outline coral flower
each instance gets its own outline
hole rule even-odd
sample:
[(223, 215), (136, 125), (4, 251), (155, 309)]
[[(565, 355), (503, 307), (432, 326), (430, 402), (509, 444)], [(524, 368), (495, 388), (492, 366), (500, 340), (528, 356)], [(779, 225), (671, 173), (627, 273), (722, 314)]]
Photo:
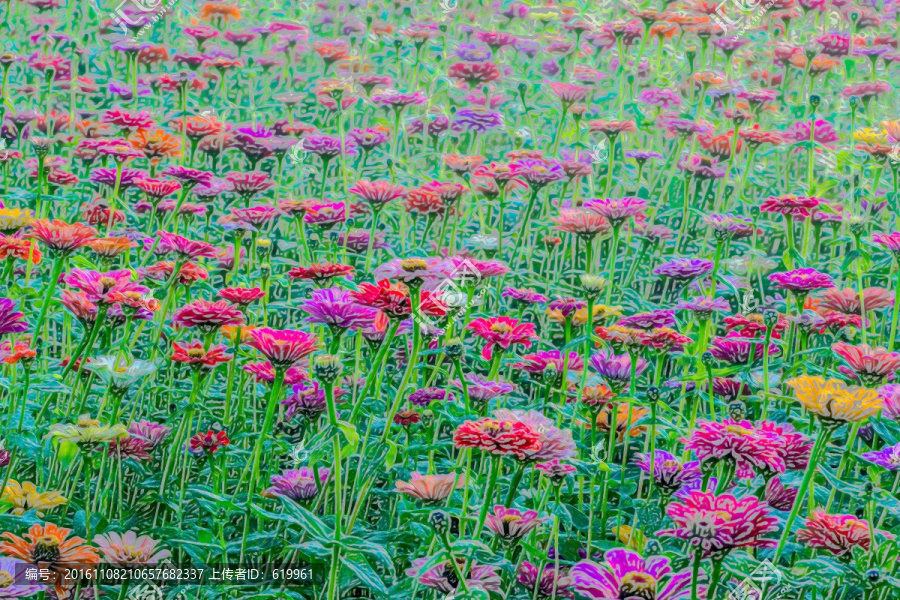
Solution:
[(32, 237), (44, 243), (54, 255), (65, 256), (86, 245), (97, 235), (96, 230), (80, 223), (70, 224), (60, 220), (39, 220), (31, 223), (29, 232), (24, 235)]
[(196, 341), (188, 345), (182, 345), (178, 343), (173, 343), (173, 352), (170, 359), (176, 362), (181, 362), (187, 364), (193, 369), (199, 369), (210, 370), (215, 368), (219, 364), (227, 362), (233, 357), (226, 353), (227, 348), (223, 345), (212, 346), (208, 350), (204, 348), (203, 342)]
[(865, 344), (854, 346), (840, 341), (832, 345), (832, 351), (844, 360), (865, 386), (870, 387), (877, 387), (887, 378), (893, 375), (900, 367), (900, 353), (890, 352), (883, 348), (873, 348)]
[(59, 598), (69, 598), (75, 586), (74, 580), (65, 578), (67, 565), (96, 565), (100, 558), (94, 549), (86, 545), (84, 539), (77, 537), (69, 537), (71, 530), (49, 523), (44, 525), (34, 524), (24, 536), (27, 540), (8, 532), (2, 534), (7, 541), (0, 543), (0, 553), (16, 558), (31, 564), (50, 570), (51, 574), (50, 579)]
[(869, 524), (851, 515), (829, 515), (820, 509), (815, 511), (807, 520), (803, 528), (796, 532), (797, 541), (811, 548), (823, 549), (835, 556), (840, 557), (850, 554), (856, 546), (868, 552), (871, 541)]
[(203, 455), (201, 454), (211, 455), (215, 453), (220, 449), (230, 444), (230, 441), (224, 431), (215, 432), (211, 430), (205, 433), (199, 433), (193, 436), (189, 441), (189, 451), (195, 455)]
[(817, 376), (802, 376), (787, 381), (786, 384), (793, 388), (797, 399), (807, 410), (827, 423), (859, 422), (877, 414), (882, 407), (882, 400), (878, 393), (874, 390), (848, 385), (837, 379), (827, 379)]
[(397, 481), (395, 485), (395, 492), (403, 493), (411, 497), (422, 501), (427, 505), (443, 503), (452, 493), (456, 489), (461, 489), (465, 487), (465, 477), (453, 473), (442, 475), (427, 475), (423, 476), (414, 471), (411, 476), (410, 481)]

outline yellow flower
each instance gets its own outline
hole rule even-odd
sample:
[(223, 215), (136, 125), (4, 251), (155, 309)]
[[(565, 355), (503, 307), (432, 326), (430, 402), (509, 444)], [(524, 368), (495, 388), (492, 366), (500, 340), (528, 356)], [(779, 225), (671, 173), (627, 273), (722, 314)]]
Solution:
[(868, 145), (881, 144), (887, 144), (888, 142), (887, 138), (888, 136), (887, 132), (883, 129), (869, 128), (864, 128), (854, 132), (854, 138), (858, 141)]
[(7, 233), (13, 233), (29, 224), (36, 219), (34, 215), (30, 210), (7, 208), (0, 208), (0, 231)]
[(794, 389), (797, 398), (807, 410), (826, 421), (849, 422), (859, 422), (877, 414), (882, 407), (882, 401), (875, 390), (849, 385), (837, 379), (825, 379), (818, 376), (801, 376), (785, 382)]
[(646, 539), (642, 531), (638, 529), (634, 529), (630, 526), (626, 525), (621, 525), (612, 528), (613, 533), (616, 535), (620, 543), (625, 544), (639, 553), (643, 553), (646, 543)]
[(91, 419), (89, 415), (80, 416), (76, 425), (68, 424), (56, 424), (51, 426), (47, 436), (81, 445), (94, 445), (106, 443), (118, 438), (127, 436), (127, 430), (121, 423), (111, 426), (101, 425), (98, 420)]
[(6, 487), (2, 500), (13, 504), (12, 515), (21, 515), (30, 510), (37, 509), (37, 517), (44, 517), (43, 510), (47, 510), (66, 503), (67, 499), (58, 491), (38, 492), (34, 484), (30, 482), (24, 482), (20, 485), (17, 481), (10, 479)]

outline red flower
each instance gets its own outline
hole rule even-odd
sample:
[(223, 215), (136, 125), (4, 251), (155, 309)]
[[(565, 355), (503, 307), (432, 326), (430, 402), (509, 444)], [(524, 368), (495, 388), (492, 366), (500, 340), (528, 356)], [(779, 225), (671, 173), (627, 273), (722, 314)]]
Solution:
[(333, 278), (344, 276), (350, 280), (354, 271), (354, 267), (349, 265), (326, 263), (315, 263), (308, 266), (298, 266), (293, 268), (288, 272), (288, 276), (295, 279), (307, 279), (312, 280), (315, 284), (320, 285), (328, 281)]
[(477, 421), (466, 421), (458, 427), (454, 436), (454, 444), (460, 448), (476, 448), (495, 455), (501, 455), (514, 454), (522, 458), (526, 451), (541, 449), (540, 435), (528, 425), (522, 422), (506, 422), (488, 418), (484, 418)]
[(204, 434), (197, 434), (190, 439), (190, 449), (192, 453), (196, 453), (203, 452), (209, 454), (214, 454), (220, 447), (223, 448), (231, 443), (224, 431), (215, 432), (211, 430)]
[(244, 307), (265, 296), (265, 292), (257, 287), (255, 288), (227, 288), (219, 290), (218, 295), (228, 301), (239, 306)]
[(196, 328), (205, 335), (213, 332), (225, 325), (244, 325), (244, 316), (237, 308), (225, 301), (215, 301), (197, 300), (183, 307), (173, 315), (172, 321), (175, 326), (180, 327)]
[(209, 350), (204, 350), (203, 342), (195, 341), (188, 346), (184, 346), (177, 343), (173, 343), (173, 353), (170, 358), (174, 361), (186, 363), (194, 369), (201, 368), (206, 368), (210, 369), (215, 368), (218, 364), (228, 362), (233, 357), (225, 352), (227, 348), (223, 345), (212, 346)]

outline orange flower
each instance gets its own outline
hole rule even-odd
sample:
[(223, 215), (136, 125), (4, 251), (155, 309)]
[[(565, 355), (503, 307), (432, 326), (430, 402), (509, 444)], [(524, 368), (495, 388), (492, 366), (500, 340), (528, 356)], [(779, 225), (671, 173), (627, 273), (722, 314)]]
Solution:
[(109, 237), (107, 238), (99, 238), (91, 241), (87, 244), (97, 255), (107, 258), (113, 258), (131, 248), (138, 247), (135, 242), (126, 237)]
[[(647, 426), (633, 426), (639, 421), (648, 413), (648, 408), (631, 406), (629, 416), (629, 406), (623, 405), (619, 405), (616, 414), (616, 429), (619, 442), (623, 441), (627, 430), (629, 437), (637, 437), (643, 434), (647, 430)], [(610, 417), (609, 412), (610, 410), (609, 405), (604, 410), (597, 415), (596, 422), (599, 431), (604, 432), (608, 432), (610, 428), (609, 423)]]
[(240, 337), (241, 335), (240, 343), (243, 344), (249, 342), (252, 338), (251, 332), (255, 326), (245, 325), (239, 328), (235, 326), (227, 325), (219, 329), (222, 336), (234, 344), (238, 329), (240, 329)]
[(238, 6), (218, 3), (208, 3), (201, 8), (201, 19), (206, 20), (212, 20), (218, 17), (220, 17), (227, 21), (231, 18), (237, 20), (241, 19), (241, 13)]
[(19, 559), (42, 568), (49, 569), (51, 573), (50, 579), (58, 597), (64, 599), (71, 596), (74, 586), (74, 581), (65, 579), (65, 565), (87, 565), (99, 563), (99, 556), (93, 548), (85, 545), (85, 540), (78, 537), (67, 538), (72, 531), (48, 522), (44, 525), (34, 524), (25, 535), (26, 540), (8, 532), (2, 534), (8, 541), (0, 542), (0, 553)]
[(14, 348), (10, 341), (5, 341), (0, 347), (0, 359), (5, 363), (13, 365), (22, 360), (28, 361), (33, 360), (36, 356), (36, 351), (32, 350), (27, 342), (24, 340), (15, 343)]
[(179, 139), (161, 129), (152, 130), (138, 129), (133, 135), (129, 137), (129, 142), (133, 148), (141, 151), (152, 164), (157, 164), (163, 157), (170, 158), (180, 156), (180, 144)]

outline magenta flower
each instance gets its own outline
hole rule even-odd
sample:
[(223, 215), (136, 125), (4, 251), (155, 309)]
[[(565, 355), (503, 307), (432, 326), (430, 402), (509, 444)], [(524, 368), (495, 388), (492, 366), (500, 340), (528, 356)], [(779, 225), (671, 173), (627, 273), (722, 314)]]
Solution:
[(621, 198), (596, 198), (585, 201), (584, 208), (596, 214), (605, 218), (615, 227), (630, 218), (636, 217), (642, 214), (646, 208), (647, 204), (645, 200), (634, 197), (625, 197)]
[[(434, 564), (433, 557), (422, 557), (414, 560), (411, 567), (405, 570), (405, 575), (416, 578), (420, 585), (435, 590), (444, 595), (455, 593), (459, 585), (456, 569), (448, 561), (440, 562), (429, 568), (423, 568), (428, 564)], [(497, 567), (472, 562), (467, 573), (463, 573), (468, 589), (478, 588), (488, 592), (501, 592), (502, 579), (497, 571)], [(457, 562), (460, 570), (465, 569), (466, 561), (462, 558)]]
[[(516, 389), (515, 385), (501, 381), (491, 381), (481, 377), (474, 373), (467, 373), (465, 375), (466, 387), (471, 401), (483, 405), (500, 396), (511, 393)], [(451, 382), (454, 387), (461, 390), (463, 389), (462, 382), (455, 380)]]
[(520, 564), (515, 580), (524, 587), (529, 597), (534, 597), (535, 589), (538, 598), (573, 598), (572, 588), (574, 581), (565, 568), (561, 568), (558, 574), (554, 563), (545, 564), (543, 572), (539, 572), (538, 567), (524, 559)]
[(616, 326), (649, 330), (666, 327), (670, 328), (675, 326), (674, 310), (670, 309), (661, 309), (643, 313), (639, 313), (619, 320)]
[(339, 287), (312, 290), (312, 297), (299, 305), (300, 308), (309, 314), (307, 322), (325, 324), (334, 330), (356, 329), (372, 322), (378, 314), (378, 310), (357, 303), (346, 289)]
[(130, 293), (139, 294), (145, 294), (149, 292), (149, 288), (131, 281), (132, 274), (131, 270), (120, 270), (103, 273), (95, 271), (79, 269), (74, 269), (62, 279), (67, 284), (86, 293), (92, 302), (99, 302), (110, 304), (122, 301), (122, 295)]
[(666, 512), (676, 525), (673, 529), (659, 531), (657, 535), (675, 537), (688, 542), (688, 546), (705, 557), (711, 557), (715, 560), (720, 560), (734, 548), (773, 547), (777, 542), (761, 538), (777, 530), (778, 519), (769, 515), (766, 505), (752, 497), (738, 499), (728, 494), (717, 496), (713, 493), (694, 491), (683, 502), (670, 504)]
[(834, 284), (830, 276), (811, 268), (801, 268), (795, 270), (784, 272), (774, 273), (768, 276), (768, 279), (774, 283), (777, 288), (788, 290), (796, 294), (804, 295), (814, 290), (832, 288)]
[(572, 568), (570, 574), (574, 581), (575, 592), (590, 600), (605, 600), (625, 598), (644, 598), (656, 600), (680, 600), (691, 597), (691, 573), (689, 568), (673, 574), (670, 564), (670, 559), (662, 556), (652, 556), (645, 558), (633, 550), (624, 548), (617, 548), (605, 552), (603, 565), (588, 559), (581, 561)]
[(292, 330), (280, 330), (264, 327), (250, 330), (251, 340), (247, 343), (264, 355), (276, 369), (284, 370), (298, 362), (318, 349), (318, 337), (304, 332)]
[[(190, 240), (182, 236), (164, 231), (158, 231), (159, 240), (156, 246), (156, 253), (163, 255), (173, 253), (181, 260), (191, 260), (203, 257), (216, 257), (216, 249), (213, 245), (203, 242)], [(149, 239), (145, 241), (145, 247), (149, 250), (153, 245), (153, 241)]]
[[(731, 331), (724, 337), (717, 337), (712, 340), (709, 347), (709, 352), (718, 360), (726, 362), (732, 365), (741, 365), (762, 359), (763, 354), (763, 342), (742, 337), (742, 333)], [(779, 351), (777, 345), (771, 343), (768, 349), (769, 356), (776, 355)]]

